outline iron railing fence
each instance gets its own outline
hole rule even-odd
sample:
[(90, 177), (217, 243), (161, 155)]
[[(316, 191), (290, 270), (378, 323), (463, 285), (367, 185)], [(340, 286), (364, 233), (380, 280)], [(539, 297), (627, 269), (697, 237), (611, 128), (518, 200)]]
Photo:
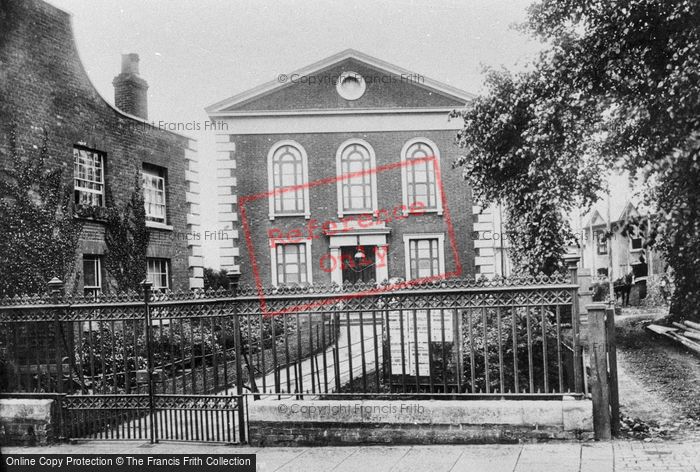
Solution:
[[(445, 280), (428, 283), (380, 287), (372, 285), (243, 290), (237, 300), (237, 310), (242, 321), (250, 326), (250, 318), (269, 319), (271, 326), (308, 325), (317, 320), (307, 339), (298, 331), (271, 344), (272, 364), (265, 364), (266, 357), (251, 356), (256, 385), (263, 393), (333, 396), (360, 394), (391, 398), (397, 394), (432, 395), (558, 395), (583, 393), (581, 354), (578, 331), (577, 285), (570, 283), (568, 276), (550, 276), (487, 280)], [(297, 356), (300, 361), (289, 362), (289, 340), (295, 338), (297, 350), (306, 345), (309, 356)], [(323, 342), (331, 336), (336, 338), (329, 344)]]
[(144, 286), (144, 293), (87, 297), (64, 296), (56, 289), (50, 295), (0, 300), (0, 350), (2, 361), (1, 389), (12, 392), (59, 393), (64, 413), (62, 421), (64, 436), (112, 439), (245, 440), (244, 394), (268, 398), (272, 395), (323, 398), (345, 396), (395, 398), (400, 396), (541, 398), (583, 394), (583, 385), (576, 284), (565, 276), (485, 280), (445, 280), (418, 284), (291, 287), (265, 289), (243, 288), (215, 292), (151, 293), (149, 284)]
[(234, 294), (230, 291), (101, 296), (97, 298), (50, 296), (8, 299), (0, 301), (0, 337), (7, 362), (3, 382), (7, 391), (68, 393), (74, 395), (206, 395), (250, 392), (324, 395), (360, 393), (382, 395), (401, 393), (428, 394), (580, 394), (583, 388), (578, 331), (577, 286), (563, 276), (484, 280), (450, 280), (385, 287), (371, 285), (260, 289), (244, 288)]

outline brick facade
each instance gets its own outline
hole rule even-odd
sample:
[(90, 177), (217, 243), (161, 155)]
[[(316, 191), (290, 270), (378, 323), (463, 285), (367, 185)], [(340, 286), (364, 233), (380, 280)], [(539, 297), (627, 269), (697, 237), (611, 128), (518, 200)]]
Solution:
[[(114, 108), (101, 97), (90, 82), (78, 57), (68, 14), (39, 0), (10, 0), (2, 2), (0, 13), (0, 123), (0, 163), (7, 165), (10, 153), (9, 136), (13, 126), (17, 131), (18, 146), (25, 155), (33, 155), (41, 145), (43, 137), (47, 132), (51, 166), (63, 167), (66, 186), (73, 187), (73, 148), (77, 145), (104, 153), (105, 184), (117, 204), (124, 204), (133, 188), (135, 175), (146, 163), (166, 169), (167, 228), (152, 230), (148, 256), (170, 259), (171, 288), (178, 289), (201, 286), (201, 252), (197, 242), (183, 236), (198, 229), (197, 162), (194, 141), (186, 137), (159, 129), (142, 120)], [(80, 244), (80, 253), (100, 255), (105, 252), (103, 224), (98, 221), (86, 221)], [(82, 281), (79, 273), (77, 280), (67, 286), (82, 289)], [(83, 268), (79, 257), (76, 270)]]
[[(451, 171), (450, 164), (457, 156), (457, 148), (451, 143), (455, 136), (449, 131), (399, 131), (367, 133), (331, 133), (257, 135), (233, 136), (236, 146), (237, 175), (246, 177), (238, 178), (238, 197), (267, 192), (267, 155), (272, 145), (283, 140), (293, 140), (304, 148), (308, 156), (308, 176), (310, 182), (336, 176), (335, 163), (337, 149), (345, 140), (358, 137), (370, 144), (374, 150), (378, 167), (398, 161), (403, 146), (410, 139), (420, 137), (432, 140), (441, 152), (441, 175), (455, 233), (457, 250), (464, 274), (473, 274), (473, 245), (471, 239), (471, 213), (463, 211), (465, 203), (471, 201), (471, 195), (459, 172)], [(306, 229), (309, 221), (302, 216), (279, 217), (271, 221), (268, 216), (268, 200), (265, 198), (245, 205), (256, 259), (262, 281), (266, 284), (271, 283), (271, 263), (267, 232), (277, 228), (285, 233), (297, 228)], [(411, 278), (405, 274), (405, 249), (402, 235), (421, 233), (448, 233), (444, 215), (428, 214), (412, 217), (386, 225), (392, 232), (387, 236), (389, 277)], [(336, 182), (310, 188), (311, 217), (320, 222), (339, 222)], [(402, 177), (400, 167), (377, 173), (377, 201), (379, 209), (394, 209), (402, 204)], [(311, 242), (314, 282), (331, 283), (330, 273), (321, 267), (320, 258), (329, 251), (328, 237), (321, 237)], [(453, 272), (457, 266), (449, 241), (445, 241), (445, 272)], [(240, 251), (240, 263), (242, 267), (251, 267), (248, 250)], [(251, 270), (244, 270), (243, 280), (252, 283)]]
[[(355, 51), (349, 50), (288, 75), (287, 83), (269, 83), (206, 108), (212, 120), (224, 121), (226, 130), (217, 134), (217, 149), (219, 212), (219, 229), (226, 231), (230, 238), (222, 242), (220, 263), (225, 269), (240, 268), (243, 282), (254, 283), (249, 244), (254, 251), (260, 280), (264, 286), (274, 284), (274, 266), (269, 237), (273, 231), (303, 230), (315, 219), (320, 225), (327, 221), (339, 222), (336, 157), (339, 147), (348, 139), (360, 139), (369, 144), (374, 152), (377, 167), (401, 162), (402, 149), (410, 139), (422, 138), (432, 141), (438, 148), (443, 189), (454, 230), (454, 245), (449, 233), (446, 213), (429, 213), (387, 223), (387, 234), (371, 240), (388, 245), (387, 271), (377, 275), (377, 281), (394, 278), (409, 279), (406, 269), (406, 246), (404, 236), (410, 234), (440, 235), (444, 240), (444, 273), (454, 272), (459, 258), (463, 277), (474, 273), (474, 246), (472, 240), (471, 190), (464, 182), (459, 171), (451, 169), (451, 163), (458, 157), (459, 149), (454, 143), (458, 123), (448, 121), (449, 111), (464, 106), (470, 95)], [(309, 187), (310, 212), (301, 216), (270, 217), (268, 198), (245, 202), (246, 220), (250, 228), (249, 241), (245, 240), (240, 219), (239, 199), (269, 192), (268, 153), (280, 141), (294, 141), (307, 153), (309, 183), (329, 178), (329, 183)], [(321, 258), (339, 255), (336, 246), (351, 247), (349, 240), (333, 239), (319, 229), (317, 238), (310, 241), (312, 283), (339, 282), (339, 275), (331, 273)], [(391, 210), (403, 204), (401, 167), (376, 173), (376, 197), (378, 210)], [(338, 78), (349, 72), (362, 76), (364, 92), (358, 99), (348, 99), (336, 88)], [(362, 231), (354, 231), (358, 242)]]

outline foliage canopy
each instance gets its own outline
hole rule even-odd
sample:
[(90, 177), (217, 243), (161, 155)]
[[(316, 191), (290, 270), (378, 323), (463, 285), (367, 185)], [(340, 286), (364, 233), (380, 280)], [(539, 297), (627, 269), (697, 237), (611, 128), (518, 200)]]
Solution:
[(677, 315), (697, 318), (700, 305), (700, 119), (700, 3), (689, 0), (622, 0), (611, 2), (593, 0), (543, 0), (532, 5), (523, 29), (546, 43), (546, 47), (528, 71), (517, 74), (501, 71), (488, 71), (487, 92), (458, 114), (465, 122), (457, 140), (467, 153), (457, 164), (464, 166), (465, 177), (474, 185), (476, 198), (483, 202), (503, 201), (510, 216), (509, 227), (516, 264), (527, 270), (551, 272), (558, 267), (569, 227), (562, 215), (576, 205), (588, 205), (603, 187), (605, 170), (627, 170), (645, 187), (644, 200), (649, 213), (649, 245), (655, 245), (673, 270), (676, 288), (671, 311)]

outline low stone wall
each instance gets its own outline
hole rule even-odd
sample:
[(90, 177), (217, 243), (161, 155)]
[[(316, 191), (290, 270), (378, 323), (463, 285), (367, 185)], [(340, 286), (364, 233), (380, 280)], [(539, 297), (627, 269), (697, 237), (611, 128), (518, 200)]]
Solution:
[(585, 439), (593, 437), (592, 402), (568, 397), (563, 400), (447, 400), (303, 400), (259, 401), (249, 403), (249, 442), (254, 446), (347, 445), (356, 444), (452, 444), (517, 442), (526, 440)]
[(0, 399), (0, 445), (29, 446), (45, 445), (54, 439), (52, 412), (54, 400), (48, 399)]

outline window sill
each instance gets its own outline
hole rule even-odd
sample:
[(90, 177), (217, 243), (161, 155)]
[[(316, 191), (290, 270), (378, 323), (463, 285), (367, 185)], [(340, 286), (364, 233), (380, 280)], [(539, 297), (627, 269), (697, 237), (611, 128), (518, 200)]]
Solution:
[(430, 209), (424, 209), (409, 211), (408, 210), (404, 211), (403, 212), (403, 216), (416, 215), (418, 216), (426, 214), (435, 214), (438, 216), (442, 216), (443, 214), (443, 210), (441, 209), (434, 208)]
[(103, 216), (98, 216), (82, 215), (74, 213), (73, 216), (76, 219), (93, 222), (105, 223), (107, 222), (107, 218)]
[(357, 216), (366, 215), (374, 218), (379, 210), (350, 210), (348, 211), (338, 212), (338, 216), (339, 218), (343, 218), (346, 216)]
[(276, 218), (295, 217), (303, 217), (306, 219), (310, 219), (310, 214), (304, 213), (286, 213), (282, 214), (269, 214), (269, 219), (272, 221), (276, 219)]
[(147, 228), (164, 230), (168, 231), (172, 231), (174, 226), (161, 223), (149, 221), (146, 221), (146, 226)]

